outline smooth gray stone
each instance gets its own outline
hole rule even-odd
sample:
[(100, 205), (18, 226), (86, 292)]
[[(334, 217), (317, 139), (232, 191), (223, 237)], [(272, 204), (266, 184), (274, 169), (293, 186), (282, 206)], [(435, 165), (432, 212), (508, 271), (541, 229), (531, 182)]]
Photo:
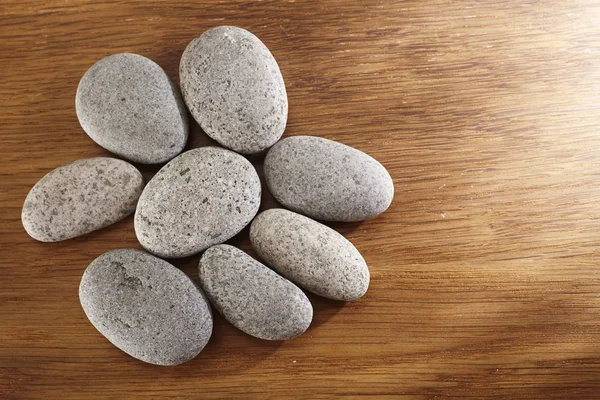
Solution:
[(185, 257), (199, 252), (213, 245), (225, 242), (243, 229), (257, 213), (260, 203), (261, 190), (260, 181), (256, 171), (250, 162), (235, 152), (217, 147), (204, 147), (188, 151), (175, 158), (161, 169), (149, 182), (141, 195), (135, 215), (135, 229), (138, 240), (150, 252), (163, 257)]
[(322, 138), (309, 136), (295, 136), (283, 139), (270, 149), (264, 161), (264, 170), (267, 186), (275, 198), (285, 207), (316, 219), (328, 221), (359, 221), (372, 218), (384, 212), (391, 204), (394, 194), (394, 184), (387, 170), (377, 161), (365, 153), (340, 143)]
[(210, 248), (204, 253), (199, 263), (199, 276), (201, 285), (214, 307), (232, 324), (249, 335), (268, 340), (285, 340), (294, 338), (306, 331), (312, 321), (313, 311), (310, 301), (299, 288), (241, 250), (229, 245), (218, 245)]
[(180, 65), (180, 76), (181, 90), (186, 104), (192, 115), (206, 133), (222, 145), (243, 154), (251, 154), (260, 152), (270, 147), (282, 136), (287, 122), (288, 104), (285, 86), (278, 64), (268, 48), (253, 34), (243, 29), (231, 26), (220, 26), (208, 30), (189, 44), (183, 53)]
[(340, 234), (332, 229), (307, 217), (284, 209), (269, 209), (259, 214), (251, 224), (250, 239), (253, 247), (259, 256), (270, 266), (283, 276), (307, 290), (321, 296), (336, 300), (348, 301), (357, 299), (364, 295), (368, 289), (370, 278), (368, 267), (358, 250)]
[(44, 242), (54, 242), (73, 238), (103, 228), (124, 218), (133, 212), (144, 185), (143, 177), (135, 167), (124, 161), (112, 158), (101, 157), (79, 160), (57, 168), (45, 175), (30, 191), (25, 200), (22, 211), (22, 222), (25, 229), (32, 238)]
[(132, 161), (147, 164), (166, 162), (182, 151), (188, 138), (188, 120), (183, 102), (178, 92), (162, 68), (151, 60), (136, 54), (123, 53), (110, 56), (98, 61), (85, 73), (78, 86), (76, 97), (76, 111), (82, 128), (96, 143), (111, 152)]
[(131, 356), (149, 363), (161, 365), (177, 365), (192, 359), (205, 347), (212, 333), (213, 320), (209, 304), (200, 289), (181, 271), (167, 262), (138, 249), (119, 249), (105, 253), (93, 261), (84, 272), (79, 289), (80, 302), (88, 318), (95, 328), (114, 345)]

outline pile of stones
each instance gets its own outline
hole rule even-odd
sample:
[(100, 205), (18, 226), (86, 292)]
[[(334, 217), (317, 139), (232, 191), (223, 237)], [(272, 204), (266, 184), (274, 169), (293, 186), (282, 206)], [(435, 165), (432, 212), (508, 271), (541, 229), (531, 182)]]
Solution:
[[(210, 29), (186, 46), (179, 69), (182, 97), (161, 67), (140, 54), (116, 54), (100, 60), (87, 71), (79, 83), (76, 96), (76, 113), (84, 131), (99, 145), (123, 159), (140, 164), (166, 163), (146, 185), (138, 169), (122, 159), (104, 157), (84, 159), (56, 168), (41, 179), (30, 191), (22, 209), (22, 222), (28, 234), (39, 241), (52, 242), (69, 239), (106, 227), (134, 213), (135, 234), (145, 251), (134, 249), (117, 249), (98, 256), (84, 271), (79, 290), (80, 303), (93, 326), (119, 349), (140, 360), (159, 365), (176, 365), (192, 359), (205, 347), (213, 331), (212, 305), (227, 320), (245, 333), (266, 340), (287, 340), (302, 334), (311, 324), (314, 309), (301, 288), (323, 297), (344, 301), (356, 300), (366, 293), (370, 278), (368, 267), (358, 250), (340, 234), (317, 221), (362, 221), (383, 213), (393, 200), (394, 188), (390, 175), (379, 162), (362, 152), (342, 144), (314, 136), (293, 136), (280, 140), (287, 122), (288, 102), (283, 78), (277, 63), (267, 47), (253, 34), (237, 27), (223, 26)], [(283, 207), (259, 212), (262, 187), (257, 172), (244, 155), (266, 152), (264, 170), (267, 187)], [(183, 152), (189, 133), (187, 109), (203, 130), (223, 147), (209, 146)], [(202, 252), (198, 268), (199, 288), (187, 275), (163, 259), (185, 257)], [(250, 243), (264, 264), (238, 249), (224, 243), (250, 224)]]

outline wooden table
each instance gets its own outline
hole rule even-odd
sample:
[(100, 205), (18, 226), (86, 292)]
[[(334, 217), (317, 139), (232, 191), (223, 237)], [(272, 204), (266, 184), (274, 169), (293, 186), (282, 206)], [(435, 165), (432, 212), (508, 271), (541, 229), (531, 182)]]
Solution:
[[(44, 0), (40, 1), (2, 0), (0, 7), (0, 283), (0, 399), (309, 398), (348, 397), (420, 399), (600, 399), (600, 4), (596, 1), (407, 1), (253, 2)], [(80, 158), (109, 155), (84, 134), (75, 116), (74, 99), (78, 80), (95, 61), (117, 52), (136, 52), (157, 61), (177, 83), (179, 59), (187, 43), (211, 26), (231, 24), (251, 30), (269, 46), (279, 63), (289, 92), (290, 114), (286, 135), (315, 135), (333, 139), (365, 151), (385, 164), (395, 181), (396, 196), (388, 212), (366, 223), (332, 224), (358, 247), (370, 266), (372, 281), (367, 296), (347, 305), (310, 296), (316, 312), (312, 326), (301, 338), (286, 342), (266, 342), (242, 334), (217, 315), (212, 341), (196, 359), (177, 367), (158, 367), (139, 362), (112, 346), (87, 320), (78, 302), (78, 286), (83, 270), (96, 256), (118, 247), (138, 247), (132, 217), (100, 231), (60, 243), (39, 243), (26, 235), (19, 219), (23, 200), (36, 181), (55, 167)], [(194, 122), (189, 148), (212, 143)], [(173, 261), (194, 279), (199, 256)], [(250, 251), (246, 229), (231, 242)], [(160, 167), (142, 167), (147, 179)], [(275, 204), (267, 195), (263, 208)]]

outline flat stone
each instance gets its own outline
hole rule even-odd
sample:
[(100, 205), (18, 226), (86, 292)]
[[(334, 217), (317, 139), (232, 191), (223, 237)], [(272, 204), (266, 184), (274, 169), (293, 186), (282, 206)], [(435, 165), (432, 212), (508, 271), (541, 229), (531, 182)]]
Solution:
[(264, 170), (267, 185), (274, 197), (285, 207), (316, 219), (328, 221), (359, 221), (372, 218), (384, 212), (391, 204), (394, 194), (394, 184), (387, 170), (376, 160), (363, 152), (340, 143), (322, 138), (309, 136), (295, 136), (283, 139), (270, 149), (264, 161)]
[(144, 185), (143, 177), (135, 167), (124, 161), (112, 158), (100, 157), (79, 160), (54, 169), (37, 182), (26, 197), (22, 211), (22, 222), (25, 229), (32, 238), (44, 242), (54, 242), (74, 238), (110, 225), (133, 213)]
[(188, 138), (188, 121), (186, 111), (180, 95), (162, 68), (151, 60), (136, 54), (123, 53), (110, 56), (98, 61), (85, 73), (78, 86), (76, 97), (76, 110), (79, 121), (85, 132), (98, 144), (109, 151), (131, 161), (147, 164), (166, 162), (182, 151)]
[(235, 152), (217, 147), (204, 147), (188, 151), (175, 158), (161, 169), (149, 182), (141, 195), (135, 215), (135, 229), (138, 240), (150, 252), (163, 257), (185, 257), (199, 252), (213, 245), (225, 242), (243, 229), (257, 213), (260, 203), (261, 190), (260, 181), (256, 171), (250, 162)]
[(152, 364), (163, 365), (177, 365), (192, 359), (205, 347), (212, 333), (213, 320), (209, 304), (200, 289), (181, 271), (167, 262), (138, 249), (119, 249), (105, 253), (93, 261), (84, 272), (79, 289), (80, 302), (88, 318), (97, 330), (118, 348), (135, 358)]
[(266, 340), (286, 340), (299, 336), (308, 328), (312, 320), (313, 310), (310, 301), (299, 288), (241, 250), (229, 245), (220, 245), (209, 248), (203, 255), (199, 264), (199, 276), (202, 287), (216, 309), (232, 324), (247, 334)]
[(368, 289), (370, 278), (368, 267), (358, 250), (338, 232), (305, 216), (283, 209), (269, 209), (258, 215), (252, 223), (250, 230), (250, 239), (253, 247), (261, 259), (283, 276), (307, 290), (321, 296), (336, 300), (348, 301), (357, 299), (364, 295)]
[(272, 146), (283, 134), (287, 122), (288, 104), (285, 86), (278, 64), (268, 48), (253, 34), (243, 29), (231, 26), (220, 26), (208, 30), (189, 44), (183, 54), (180, 64), (180, 76), (181, 90), (186, 104), (192, 115), (206, 133), (223, 146), (244, 154), (258, 153)]

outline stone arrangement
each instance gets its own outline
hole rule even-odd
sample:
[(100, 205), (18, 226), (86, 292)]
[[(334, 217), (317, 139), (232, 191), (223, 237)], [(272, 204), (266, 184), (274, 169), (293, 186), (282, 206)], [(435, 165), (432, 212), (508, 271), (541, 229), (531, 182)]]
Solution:
[[(302, 289), (339, 302), (357, 300), (367, 292), (371, 275), (365, 261), (357, 249), (339, 233), (318, 221), (364, 221), (383, 213), (391, 204), (395, 190), (389, 173), (378, 161), (360, 151), (334, 141), (312, 136), (295, 136), (280, 140), (287, 122), (288, 103), (284, 80), (275, 59), (266, 46), (252, 33), (237, 27), (223, 26), (210, 29), (186, 46), (179, 68), (182, 97), (161, 67), (141, 55), (116, 53), (97, 62), (82, 77), (76, 95), (76, 112), (83, 130), (99, 145), (122, 158), (141, 164), (166, 163), (146, 185), (138, 169), (124, 160), (105, 157), (84, 159), (56, 168), (41, 179), (28, 194), (22, 210), (22, 222), (29, 236), (42, 242), (54, 242), (72, 238), (106, 227), (134, 213), (135, 233), (144, 250), (119, 248), (99, 256), (85, 269), (78, 293), (84, 312), (96, 329), (118, 348), (139, 360), (158, 365), (177, 365), (196, 357), (210, 340), (213, 323), (211, 304), (232, 325), (249, 335), (266, 340), (289, 340), (308, 330), (313, 317), (313, 307)], [(243, 155), (267, 151), (263, 166), (268, 189), (283, 207), (259, 212), (262, 187), (256, 169)], [(224, 147), (201, 147), (184, 152), (189, 130), (186, 107), (205, 132)], [(199, 286), (177, 268), (161, 258), (187, 257), (202, 252), (198, 268)], [(264, 264), (234, 246), (223, 244), (250, 224), (250, 243)]]

